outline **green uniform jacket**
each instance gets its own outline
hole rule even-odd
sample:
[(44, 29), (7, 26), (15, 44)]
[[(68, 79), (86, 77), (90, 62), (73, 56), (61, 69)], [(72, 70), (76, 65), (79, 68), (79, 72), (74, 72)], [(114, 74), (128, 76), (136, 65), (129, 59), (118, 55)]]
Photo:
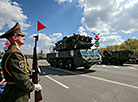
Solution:
[(7, 82), (6, 86), (3, 93), (1, 97), (1, 101), (0, 102), (28, 102), (30, 92), (33, 91), (34, 87), (34, 85), (30, 80), (29, 68), (27, 64), (26, 58), (25, 57), (15, 46), (11, 46), (5, 54), (2, 60), (2, 64), (3, 72), (5, 78)]

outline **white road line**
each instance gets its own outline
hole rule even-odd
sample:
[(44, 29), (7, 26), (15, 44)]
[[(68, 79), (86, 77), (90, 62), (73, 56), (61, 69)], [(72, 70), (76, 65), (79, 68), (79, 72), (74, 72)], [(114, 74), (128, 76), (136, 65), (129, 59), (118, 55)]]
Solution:
[(91, 70), (103, 71), (109, 71), (106, 69), (102, 69), (104, 68), (100, 69), (102, 68), (94, 68)]
[(138, 70), (138, 69), (137, 69), (133, 67), (126, 67), (133, 70)]
[[(119, 69), (129, 69), (134, 70), (138, 70), (138, 69), (137, 69), (133, 67), (125, 67), (125, 68), (118, 66), (113, 66), (114, 68)], [(108, 67), (105, 65), (101, 65), (106, 68)]]
[(104, 67), (106, 67), (106, 65), (101, 65)]
[(118, 69), (120, 67), (116, 66), (113, 66), (113, 67)]
[(45, 77), (46, 77), (51, 80), (58, 84), (67, 89), (69, 89), (69, 87), (65, 85), (54, 79), (46, 75)]
[(123, 83), (119, 82), (106, 79), (98, 77), (85, 75), (81, 75), (81, 76), (85, 76), (86, 77), (95, 79), (107, 82), (116, 84), (128, 87), (138, 89), (138, 86), (135, 86)]
[[(81, 76), (89, 78), (91, 78), (103, 81), (115, 84), (124, 86), (132, 88), (138, 89), (138, 86), (135, 86), (123, 83), (119, 82), (106, 79), (98, 77), (85, 75), (80, 75)], [(61, 69), (58, 69), (54, 68), (54, 69), (66, 72), (77, 75), (79, 75), (78, 73), (73, 72)]]
[(39, 73), (41, 73), (41, 70), (39, 66), (38, 69)]

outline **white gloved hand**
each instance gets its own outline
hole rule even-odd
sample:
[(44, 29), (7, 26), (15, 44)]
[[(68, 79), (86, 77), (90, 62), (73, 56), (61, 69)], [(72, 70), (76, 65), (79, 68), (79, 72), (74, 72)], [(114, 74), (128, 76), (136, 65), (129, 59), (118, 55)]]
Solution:
[(42, 90), (42, 86), (39, 84), (34, 84), (34, 90), (37, 91)]

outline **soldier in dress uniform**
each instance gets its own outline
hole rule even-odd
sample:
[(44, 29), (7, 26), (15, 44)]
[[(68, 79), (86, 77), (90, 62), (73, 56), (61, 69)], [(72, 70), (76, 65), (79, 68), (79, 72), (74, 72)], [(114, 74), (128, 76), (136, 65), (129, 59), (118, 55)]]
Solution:
[(11, 44), (6, 52), (3, 57), (2, 62), (2, 66), (4, 77), (7, 83), (1, 97), (0, 102), (28, 102), (30, 91), (31, 93), (34, 89), (35, 90), (37, 91), (42, 90), (42, 86), (39, 84), (35, 84), (30, 81), (30, 72), (29, 68), (27, 64), (27, 61), (25, 57), (21, 51), (20, 50), (21, 45), (24, 45), (25, 35), (23, 35), (20, 29), (20, 27), (19, 23), (16, 23), (16, 25), (8, 31), (2, 35), (1, 34), (0, 38), (4, 38), (8, 39)]

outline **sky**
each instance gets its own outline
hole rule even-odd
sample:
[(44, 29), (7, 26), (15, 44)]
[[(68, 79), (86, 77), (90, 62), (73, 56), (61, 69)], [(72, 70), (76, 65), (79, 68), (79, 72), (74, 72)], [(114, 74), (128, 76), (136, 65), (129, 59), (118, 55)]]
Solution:
[[(100, 36), (100, 47), (104, 47), (112, 45), (118, 45), (122, 43), (129, 38), (136, 39), (138, 39), (138, 4), (138, 0), (0, 0), (0, 35), (4, 33), (14, 26), (17, 22), (19, 22), (21, 27), (22, 32), (26, 35), (25, 45), (22, 46), (21, 49), (24, 54), (33, 54), (34, 40), (33, 36), (37, 34), (37, 20), (38, 20), (47, 27), (39, 32), (38, 48), (37, 50), (38, 54), (42, 49), (45, 54), (49, 52), (49, 47), (66, 36), (70, 36), (74, 33), (80, 34), (81, 35), (90, 36), (94, 38), (93, 32), (97, 34), (100, 33), (99, 38)], [(6, 39), (0, 39), (0, 50), (2, 51), (4, 46), (5, 46)]]

